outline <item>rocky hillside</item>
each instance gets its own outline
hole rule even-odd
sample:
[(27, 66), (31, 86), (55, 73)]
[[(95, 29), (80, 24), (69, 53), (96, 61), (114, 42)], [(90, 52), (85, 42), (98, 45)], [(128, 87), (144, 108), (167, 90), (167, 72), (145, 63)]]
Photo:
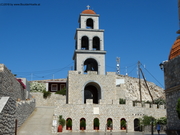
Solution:
[[(117, 98), (123, 98), (131, 100), (140, 100), (139, 83), (139, 79), (137, 78), (135, 78), (127, 76), (121, 75), (117, 75), (117, 79), (119, 79), (123, 82), (124, 80), (124, 83), (122, 83), (116, 87), (117, 93)], [(147, 82), (147, 84), (153, 97), (153, 99), (156, 99), (161, 98), (165, 99), (165, 94), (164, 90), (160, 87), (151, 82)], [(141, 79), (141, 86), (142, 100), (145, 101), (152, 101), (151, 97), (150, 96), (147, 88), (143, 79)]]

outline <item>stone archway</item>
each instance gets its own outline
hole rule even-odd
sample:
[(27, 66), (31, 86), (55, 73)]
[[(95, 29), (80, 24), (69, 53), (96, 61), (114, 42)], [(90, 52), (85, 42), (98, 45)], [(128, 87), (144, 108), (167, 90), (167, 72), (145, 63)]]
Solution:
[(140, 121), (137, 117), (135, 120), (134, 118), (134, 131), (140, 131)]
[(86, 99), (92, 99), (94, 104), (98, 104), (100, 99), (101, 99), (101, 89), (99, 85), (97, 83), (93, 82), (89, 82), (84, 88), (84, 103), (86, 103)]
[(89, 58), (85, 60), (84, 65), (84, 73), (87, 73), (89, 71), (97, 71), (98, 73), (98, 64), (96, 60), (92, 58)]

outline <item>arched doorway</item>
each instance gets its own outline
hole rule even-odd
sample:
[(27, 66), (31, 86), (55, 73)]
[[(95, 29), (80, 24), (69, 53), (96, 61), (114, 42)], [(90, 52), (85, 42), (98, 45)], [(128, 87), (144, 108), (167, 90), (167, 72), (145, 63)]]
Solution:
[(86, 119), (85, 118), (81, 118), (80, 121), (80, 130), (86, 130)]
[(140, 121), (137, 117), (135, 120), (134, 118), (134, 131), (140, 131)]
[(107, 130), (112, 130), (113, 128), (113, 120), (110, 118), (108, 118), (107, 121)]
[(66, 121), (66, 130), (72, 130), (72, 119), (71, 118), (67, 118)]
[(94, 104), (98, 104), (99, 103), (99, 99), (101, 99), (101, 90), (100, 86), (96, 83), (95, 82), (91, 82), (87, 84), (86, 85), (84, 89), (84, 103), (86, 103), (86, 99), (92, 99)]
[(121, 130), (126, 130), (127, 126), (126, 128), (127, 124), (126, 126), (126, 120), (127, 119), (123, 118), (120, 120), (120, 124)]

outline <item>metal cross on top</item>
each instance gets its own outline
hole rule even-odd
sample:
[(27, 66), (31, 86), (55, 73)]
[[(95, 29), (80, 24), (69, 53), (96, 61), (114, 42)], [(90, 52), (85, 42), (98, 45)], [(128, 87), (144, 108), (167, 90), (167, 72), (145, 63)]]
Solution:
[(88, 11), (90, 7), (88, 4), (87, 7)]

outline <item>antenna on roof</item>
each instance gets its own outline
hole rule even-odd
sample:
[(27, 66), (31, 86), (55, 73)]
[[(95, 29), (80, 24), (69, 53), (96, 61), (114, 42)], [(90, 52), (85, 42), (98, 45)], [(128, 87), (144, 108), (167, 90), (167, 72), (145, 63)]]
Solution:
[(116, 74), (119, 75), (120, 73), (120, 57), (116, 57), (116, 61), (117, 65), (116, 67), (117, 71)]

